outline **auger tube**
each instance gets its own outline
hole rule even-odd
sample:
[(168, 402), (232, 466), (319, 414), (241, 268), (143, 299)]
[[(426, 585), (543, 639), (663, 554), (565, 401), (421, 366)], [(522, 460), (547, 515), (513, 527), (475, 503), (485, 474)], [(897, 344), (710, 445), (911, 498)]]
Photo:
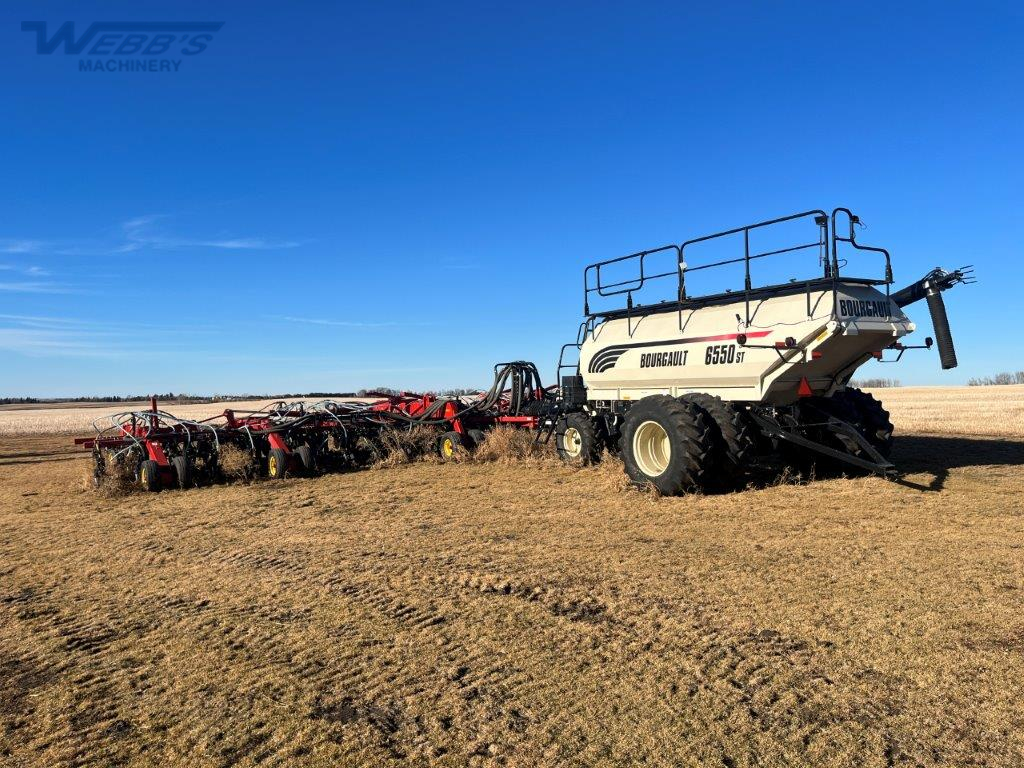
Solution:
[(960, 282), (973, 282), (972, 270), (969, 266), (950, 272), (937, 268), (928, 273), (925, 277), (891, 295), (891, 299), (898, 307), (902, 308), (922, 299), (926, 299), (931, 317), (939, 352), (941, 366), (944, 371), (957, 367), (958, 363), (947, 314), (941, 292)]
[(940, 289), (929, 284), (926, 290), (926, 298), (932, 321), (942, 369), (947, 370), (957, 367), (958, 363), (944, 302)]

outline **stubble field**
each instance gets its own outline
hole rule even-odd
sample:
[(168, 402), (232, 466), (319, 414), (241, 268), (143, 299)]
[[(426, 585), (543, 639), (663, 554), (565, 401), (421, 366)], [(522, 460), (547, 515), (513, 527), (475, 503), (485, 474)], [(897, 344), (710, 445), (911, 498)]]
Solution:
[(803, 485), (762, 481), (740, 494), (659, 499), (624, 488), (618, 463), (578, 470), (549, 461), (409, 465), (334, 476), (111, 498), (84, 489), (88, 461), (61, 436), (8, 434), (0, 428), (0, 765), (413, 765), (986, 766), (1024, 765), (1024, 428), (1024, 387), (881, 392), (902, 431), (894, 455), (905, 476), (900, 484), (873, 478), (822, 480)]

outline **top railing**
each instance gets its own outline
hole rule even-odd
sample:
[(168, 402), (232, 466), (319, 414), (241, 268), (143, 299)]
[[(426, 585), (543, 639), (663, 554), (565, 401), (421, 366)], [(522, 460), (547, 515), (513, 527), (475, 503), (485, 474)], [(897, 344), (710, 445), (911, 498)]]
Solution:
[[(606, 309), (592, 313), (590, 303), (592, 296), (605, 297), (626, 295), (626, 310), (634, 308), (634, 295), (649, 283), (676, 275), (678, 281), (677, 300), (681, 306), (688, 299), (695, 298), (687, 294), (687, 274), (737, 264), (743, 264), (744, 276), (743, 291), (749, 311), (749, 296), (752, 291), (770, 285), (754, 286), (751, 274), (751, 263), (760, 259), (817, 249), (819, 255), (820, 279), (831, 280), (834, 284), (846, 262), (839, 258), (839, 243), (846, 243), (859, 250), (883, 254), (885, 262), (884, 284), (892, 283), (890, 256), (885, 249), (860, 245), (855, 238), (855, 227), (861, 220), (847, 208), (835, 208), (830, 215), (819, 208), (744, 226), (689, 240), (679, 245), (667, 245), (588, 265), (584, 273), (584, 314), (589, 317), (616, 310)], [(816, 229), (816, 238), (754, 253), (751, 249), (751, 233), (784, 224), (805, 220), (812, 222)], [(692, 265), (687, 262), (688, 248), (691, 253), (694, 246), (730, 236), (743, 236), (743, 255), (703, 264)], [(652, 257), (675, 251), (675, 269), (668, 271), (655, 271), (650, 268)], [(625, 279), (609, 275), (612, 265), (624, 265), (634, 261), (637, 266), (636, 277)], [(837, 225), (844, 215), (850, 227), (848, 236), (838, 236)]]

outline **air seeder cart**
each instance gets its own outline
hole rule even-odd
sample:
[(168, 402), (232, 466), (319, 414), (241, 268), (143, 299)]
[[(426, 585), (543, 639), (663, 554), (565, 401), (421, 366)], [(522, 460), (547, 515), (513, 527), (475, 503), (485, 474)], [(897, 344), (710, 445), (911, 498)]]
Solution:
[[(587, 462), (597, 461), (605, 448), (621, 453), (627, 473), (635, 483), (652, 485), (664, 494), (738, 487), (755, 453), (774, 450), (799, 467), (834, 465), (887, 476), (895, 473), (890, 457), (893, 427), (886, 412), (874, 397), (848, 385), (853, 374), (864, 362), (912, 349), (900, 341), (916, 328), (902, 308), (924, 297), (929, 303), (943, 369), (955, 367), (956, 358), (941, 293), (958, 282), (972, 282), (969, 266), (949, 273), (939, 268), (895, 294), (889, 252), (857, 243), (855, 229), (861, 220), (846, 208), (812, 210), (592, 264), (584, 271), (584, 317), (576, 343), (564, 346), (559, 362), (561, 417), (545, 422), (563, 458)], [(756, 283), (753, 272), (773, 273), (761, 266), (795, 254), (816, 254), (816, 274), (806, 278)], [(742, 285), (733, 290), (694, 296), (690, 283), (717, 270), (740, 270)], [(637, 301), (654, 285), (671, 285), (672, 296), (644, 305)], [(701, 262), (701, 252), (735, 246), (726, 258)], [(874, 257), (879, 277), (859, 277), (868, 257)], [(578, 349), (578, 362), (566, 365), (565, 355)], [(751, 245), (759, 238), (769, 245), (763, 251)]]

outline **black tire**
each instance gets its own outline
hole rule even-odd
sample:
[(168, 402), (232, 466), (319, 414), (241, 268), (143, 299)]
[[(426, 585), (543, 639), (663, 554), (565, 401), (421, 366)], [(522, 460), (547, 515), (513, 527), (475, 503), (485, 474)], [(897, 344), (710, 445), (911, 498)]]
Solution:
[(679, 398), (694, 404), (703, 411), (710, 421), (714, 444), (713, 462), (710, 472), (710, 486), (718, 490), (734, 490), (742, 486), (750, 462), (756, 451), (755, 430), (752, 422), (745, 409), (723, 400), (719, 397), (704, 393), (692, 393)]
[(289, 467), (289, 455), (284, 449), (278, 448), (274, 448), (269, 451), (267, 465), (267, 474), (270, 479), (283, 479), (287, 474)]
[(160, 465), (154, 460), (144, 460), (139, 466), (139, 484), (145, 490), (151, 492), (159, 491), (161, 486), (161, 474)]
[[(822, 421), (824, 413), (845, 422), (858, 431), (883, 457), (888, 458), (892, 447), (892, 426), (888, 414), (874, 398), (854, 388), (848, 388), (829, 397), (816, 397), (803, 399), (798, 406), (799, 422), (814, 424)], [(847, 463), (839, 459), (826, 456), (786, 443), (785, 450), (787, 462), (802, 474), (812, 474), (817, 477), (856, 476), (867, 474), (868, 470)], [(812, 426), (807, 429), (807, 437), (842, 452), (868, 460), (874, 460), (856, 441), (847, 435), (833, 432), (823, 427)]]
[(308, 444), (304, 444), (297, 447), (294, 452), (299, 459), (306, 474), (314, 474), (317, 468), (315, 452)]
[(561, 459), (569, 463), (577, 463), (585, 466), (595, 464), (601, 460), (603, 445), (592, 419), (584, 413), (577, 412), (560, 417), (556, 425), (556, 450)]
[[(623, 460), (626, 472), (634, 484), (642, 487), (653, 485), (661, 495), (678, 495), (687, 491), (703, 489), (709, 485), (709, 475), (714, 455), (713, 433), (709, 418), (693, 403), (678, 400), (667, 395), (651, 395), (636, 402), (626, 414), (623, 425), (621, 443)], [(656, 472), (659, 466), (664, 468)]]
[(439, 438), (437, 444), (437, 451), (442, 461), (446, 462), (454, 460), (460, 451), (464, 450), (464, 444), (462, 435), (454, 431), (449, 431), (442, 434)]
[(191, 486), (191, 467), (185, 456), (173, 456), (170, 461), (178, 488), (183, 489), (187, 488)]
[[(850, 439), (845, 436), (841, 437), (820, 424), (830, 416), (852, 424), (856, 423), (856, 414), (843, 398), (814, 396), (801, 399), (796, 403), (794, 414), (798, 423), (803, 425), (804, 436), (840, 452), (853, 453)], [(780, 440), (779, 451), (785, 463), (805, 479), (816, 478), (825, 478), (857, 474), (861, 471), (855, 466), (810, 449)]]
[(470, 429), (465, 433), (468, 440), (470, 449), (475, 450), (483, 443), (486, 438), (487, 433), (483, 430), (479, 429)]
[(847, 387), (842, 394), (852, 411), (856, 413), (858, 421), (855, 425), (877, 451), (888, 460), (892, 452), (894, 426), (891, 421), (889, 413), (875, 397), (854, 387)]
[(359, 437), (353, 447), (353, 459), (355, 466), (362, 467), (369, 466), (378, 462), (386, 457), (386, 453), (378, 438)]

